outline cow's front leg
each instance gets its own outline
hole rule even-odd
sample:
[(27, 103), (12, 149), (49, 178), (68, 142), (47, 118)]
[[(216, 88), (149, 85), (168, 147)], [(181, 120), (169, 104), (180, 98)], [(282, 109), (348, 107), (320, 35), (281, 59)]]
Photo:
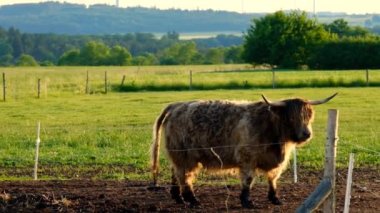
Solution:
[(254, 207), (253, 203), (250, 199), (250, 193), (251, 185), (253, 181), (253, 173), (251, 169), (241, 169), (240, 174), (242, 189), (240, 196), (240, 198), (241, 204), (243, 208), (252, 208)]
[(269, 184), (268, 196), (269, 202), (270, 200), (272, 204), (277, 205), (281, 205), (282, 203), (278, 197), (277, 192), (277, 181), (281, 174), (281, 171), (271, 171), (273, 172), (269, 172), (267, 176), (268, 178), (268, 186)]

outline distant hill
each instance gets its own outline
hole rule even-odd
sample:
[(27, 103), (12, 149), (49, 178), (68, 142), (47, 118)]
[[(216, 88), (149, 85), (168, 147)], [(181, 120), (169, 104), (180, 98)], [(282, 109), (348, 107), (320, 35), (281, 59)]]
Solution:
[(240, 32), (245, 31), (248, 27), (253, 14), (242, 14), (229, 12), (206, 10), (208, 11), (166, 10), (162, 10), (150, 8), (137, 7), (129, 8), (118, 8), (114, 6), (102, 5), (94, 5), (87, 8), (85, 5), (53, 2), (47, 2), (35, 4), (19, 4), (0, 7), (0, 26), (7, 28), (12, 26), (19, 29), (24, 32), (33, 33), (83, 34), (120, 34), (137, 32), (160, 33), (165, 33), (171, 31), (175, 31), (180, 33), (193, 32)]
[[(247, 30), (251, 23), (251, 19), (263, 16), (263, 13), (256, 13), (242, 14), (233, 12), (206, 10), (179, 10), (175, 9), (163, 10), (152, 8), (135, 7), (129, 8), (118, 8), (114, 6), (104, 5), (93, 5), (89, 7), (85, 5), (77, 4), (53, 2), (46, 2), (34, 4), (19, 4), (4, 6), (0, 7), (0, 26), (4, 28), (14, 27), (26, 33), (49, 33), (75, 35), (82, 34), (90, 34), (94, 35), (107, 34), (120, 34), (140, 32), (153, 33), (165, 33), (171, 31), (181, 33), (230, 32), (240, 33)], [(343, 18), (348, 21), (350, 25), (357, 25), (369, 27), (380, 25), (380, 16), (371, 14), (363, 15), (348, 15), (344, 13), (318, 13), (318, 20), (324, 22), (330, 22), (338, 18)]]

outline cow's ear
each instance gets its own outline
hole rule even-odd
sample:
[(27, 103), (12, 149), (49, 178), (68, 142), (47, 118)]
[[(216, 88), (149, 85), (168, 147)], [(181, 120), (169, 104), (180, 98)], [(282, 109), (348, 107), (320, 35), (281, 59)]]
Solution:
[(286, 103), (282, 101), (274, 102), (269, 101), (263, 94), (262, 97), (266, 104), (269, 106), (268, 109), (270, 109), (270, 107), (283, 107), (286, 106)]

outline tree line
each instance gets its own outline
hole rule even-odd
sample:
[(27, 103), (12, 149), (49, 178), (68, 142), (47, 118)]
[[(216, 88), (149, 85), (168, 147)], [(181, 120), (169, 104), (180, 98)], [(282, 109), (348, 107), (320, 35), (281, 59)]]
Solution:
[(232, 63), (242, 63), (240, 55), (243, 38), (238, 36), (230, 35), (219, 35), (214, 38), (200, 39), (195, 39), (187, 41), (183, 41), (179, 39), (179, 34), (173, 31), (165, 34), (159, 38), (151, 33), (134, 33), (110, 35), (71, 35), (43, 34), (23, 33), (12, 27), (7, 30), (0, 27), (0, 66), (27, 66), (40, 65), (44, 66), (55, 65), (87, 65), (91, 66), (104, 65), (158, 65), (187, 64), (209, 64)]
[(316, 18), (308, 16), (305, 12), (297, 11), (287, 12), (279, 11), (260, 18), (253, 19), (249, 28), (242, 38), (230, 35), (219, 35), (214, 38), (199, 40), (180, 40), (177, 32), (169, 32), (159, 38), (150, 33), (138, 33), (119, 35), (77, 35), (35, 34), (23, 33), (12, 27), (7, 30), (0, 28), (0, 66), (33, 66), (44, 65), (88, 66), (109, 65), (121, 66), (130, 65), (177, 65), (238, 63), (267, 64), (275, 68), (347, 69), (380, 68), (380, 37), (362, 27), (351, 27), (344, 19), (338, 19), (328, 24), (322, 24), (317, 22)]

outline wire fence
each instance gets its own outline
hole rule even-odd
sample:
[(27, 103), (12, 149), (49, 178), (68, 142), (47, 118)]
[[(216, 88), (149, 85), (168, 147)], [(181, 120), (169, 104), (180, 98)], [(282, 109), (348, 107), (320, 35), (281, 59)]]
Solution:
[[(135, 172), (135, 177), (149, 177), (149, 148), (151, 125), (147, 124), (139, 124), (135, 125), (125, 124), (117, 126), (87, 126), (80, 123), (66, 126), (62, 125), (42, 127), (41, 132), (41, 154), (39, 159), (40, 175), (54, 177), (54, 173), (68, 173), (68, 177), (79, 178), (76, 173), (89, 173), (96, 176), (99, 172), (110, 173), (115, 172), (124, 174)], [(1, 176), (11, 175), (16, 176), (25, 176), (25, 170), (32, 176), (33, 159), (34, 155), (35, 125), (16, 125), (17, 129), (8, 128), (7, 133), (13, 136), (2, 135), (3, 138), (11, 137), (12, 141), (19, 141), (15, 144), (0, 144), (0, 154), (5, 154), (2, 160), (2, 167), (11, 172), (0, 172)], [(22, 81), (17, 80), (10, 84), (3, 83), (3, 90), (12, 91), (8, 95), (16, 100), (23, 97), (36, 96), (41, 93), (37, 88), (42, 89), (43, 96), (47, 97), (50, 91), (64, 91), (78, 93), (83, 93), (89, 85), (79, 82), (62, 81), (55, 85), (46, 81), (42, 81), (42, 88), (29, 79), (29, 86), (18, 86)], [(342, 139), (338, 143), (337, 164), (346, 165), (348, 161), (348, 152), (355, 152), (358, 157), (371, 158), (368, 162), (363, 158), (358, 161), (370, 166), (380, 155), (380, 151), (375, 148), (362, 145), (357, 141)], [(224, 164), (223, 159), (218, 153), (218, 149), (236, 149), (238, 146), (223, 146), (199, 147), (194, 148), (167, 150), (174, 152), (186, 152), (208, 150), (220, 164), (222, 169)], [(280, 87), (292, 84), (281, 79), (283, 73), (272, 73), (268, 81), (268, 72), (266, 72), (266, 87)], [(369, 71), (376, 74), (372, 81), (367, 71), (365, 80), (355, 77), (349, 82), (354, 82), (353, 86), (377, 86), (380, 81), (376, 76), (378, 72)], [(197, 75), (204, 77), (209, 73), (192, 73), (190, 79), (185, 75), (183, 82), (191, 88), (196, 88)], [(251, 73), (243, 78), (239, 75), (238, 82), (242, 82), (243, 88), (249, 88), (249, 81), (244, 79), (255, 78), (259, 73)], [(361, 182), (354, 182), (353, 186), (370, 193), (379, 199), (379, 193), (363, 186)], [(226, 205), (227, 211), (230, 193), (228, 185), (228, 176), (222, 176), (222, 181), (226, 189)], [(105, 87), (99, 82), (92, 84), (93, 91), (106, 92), (108, 84), (106, 80)], [(337, 80), (330, 80), (330, 84), (338, 85), (344, 84), (344, 80), (338, 76)], [(247, 148), (266, 147), (277, 143), (245, 146)], [(122, 133), (128, 131), (128, 135), (122, 134), (119, 138), (107, 133), (112, 132)], [(319, 85), (311, 78), (307, 84), (294, 83), (300, 85)], [(302, 158), (297, 160), (299, 167), (308, 163)], [(170, 169), (168, 163), (164, 161), (164, 172), (168, 173)], [(214, 180), (203, 179), (204, 183), (213, 184)], [(317, 160), (323, 161), (323, 155), (318, 155)], [(371, 130), (372, 134), (379, 135), (379, 131)], [(362, 133), (358, 130), (350, 130), (351, 133)], [(27, 132), (31, 134), (21, 135), (16, 132)], [(344, 180), (343, 176), (338, 174), (339, 179)], [(111, 175), (111, 179), (120, 177)], [(57, 135), (64, 135), (57, 140)], [(138, 131), (145, 134), (134, 134)], [(340, 148), (346, 151), (339, 153)], [(302, 74), (309, 74), (312, 72), (303, 72)], [(309, 160), (314, 163), (316, 158)], [(378, 169), (378, 163), (373, 168)], [(113, 85), (120, 85), (119, 81)], [(82, 147), (81, 143), (88, 144)], [(324, 135), (320, 131), (318, 135)], [(171, 186), (167, 183), (166, 188)], [(11, 154), (4, 152), (11, 151)], [(62, 145), (55, 147), (56, 144)]]
[[(41, 127), (41, 165), (57, 166), (62, 165), (68, 165), (77, 166), (81, 164), (89, 165), (110, 165), (114, 164), (121, 165), (129, 165), (139, 160), (139, 165), (149, 166), (149, 149), (151, 138), (151, 125), (133, 125), (122, 127), (85, 127), (84, 129), (59, 127), (60, 126), (46, 127)], [(1, 144), (2, 152), (10, 151), (14, 154), (5, 153), (2, 158), (3, 166), (6, 167), (10, 165), (15, 166), (29, 165), (33, 164), (35, 133), (35, 127), (29, 126), (24, 126), (13, 130), (13, 133), (24, 132), (27, 128), (32, 135), (21, 137), (18, 134), (9, 139), (18, 142), (6, 145), (6, 143)], [(363, 146), (356, 141), (348, 141), (342, 138), (338, 144), (338, 152), (343, 151), (337, 157), (337, 163), (343, 166), (349, 157), (343, 154), (351, 152), (358, 153), (359, 158), (362, 154), (365, 157), (357, 161), (360, 164), (369, 166), (374, 163), (380, 154), (380, 150)], [(194, 147), (187, 149), (179, 149), (167, 150), (173, 152), (187, 152), (205, 150), (213, 150), (218, 153), (221, 149), (235, 149), (239, 146), (231, 145), (217, 145), (209, 147)], [(300, 149), (299, 154), (301, 157), (298, 161), (301, 165), (315, 164), (315, 161), (320, 161), (317, 165), (322, 163), (323, 155), (320, 153), (312, 159), (308, 160), (306, 157), (302, 157), (306, 153), (308, 157), (310, 155), (308, 145)], [(244, 145), (238, 145), (242, 147), (254, 149), (260, 147), (268, 147), (278, 143), (272, 143), (268, 144)], [(127, 161), (136, 156), (132, 163)], [(365, 158), (372, 156), (367, 162)], [(168, 163), (164, 161), (166, 167)], [(319, 131), (317, 134), (322, 135)]]
[[(99, 156), (98, 153), (86, 153), (74, 154), (65, 157), (71, 158), (73, 164), (62, 163), (60, 159), (44, 159), (43, 156), (39, 159), (39, 165), (41, 170), (40, 175), (50, 175), (54, 177), (54, 173), (66, 172), (70, 174), (72, 178), (82, 178), (81, 172), (86, 172), (95, 176), (97, 172), (102, 171), (106, 173), (116, 172), (120, 174), (116, 175), (109, 175), (108, 178), (120, 178), (134, 170), (136, 173), (146, 177), (150, 176), (149, 168), (143, 169), (138, 169), (134, 168), (134, 161), (124, 162), (123, 154), (112, 152), (107, 152), (105, 147), (102, 155)], [(357, 141), (353, 141), (341, 139), (338, 143), (338, 155), (336, 161), (342, 165), (346, 165), (348, 161), (348, 152), (343, 153), (339, 153), (341, 147), (351, 152), (355, 152), (357, 156), (364, 154), (367, 156), (373, 156), (377, 159), (380, 155), (380, 150), (373, 149), (373, 147), (366, 147), (357, 143)], [(225, 209), (229, 212), (231, 191), (229, 186), (232, 178), (232, 182), (237, 183), (235, 176), (223, 175), (218, 179), (210, 178), (203, 174), (200, 174), (201, 184), (214, 185), (216, 180), (226, 189), (225, 202)], [(167, 150), (175, 152), (187, 152), (203, 150), (209, 150), (212, 155), (215, 156), (215, 160), (219, 162), (222, 169), (224, 164), (223, 159), (218, 153), (218, 149), (235, 149), (239, 146), (227, 145), (229, 146), (218, 146), (204, 147), (185, 149), (179, 149)], [(142, 126), (112, 127), (88, 127), (84, 130), (77, 130), (75, 127), (70, 134), (74, 133), (79, 134), (85, 132), (92, 132), (101, 130), (106, 131), (124, 131), (129, 128), (133, 129), (144, 130), (151, 128), (149, 124)], [(358, 189), (353, 191), (353, 195), (358, 192), (365, 192), (371, 194), (374, 198), (379, 199), (380, 197), (378, 192), (373, 190), (367, 186), (367, 182), (355, 179), (352, 186)], [(101, 158), (107, 156), (111, 154), (113, 158), (120, 158), (119, 165), (107, 162), (85, 163), (80, 161), (86, 159)], [(47, 137), (49, 131), (62, 131), (61, 127), (57, 126), (51, 127), (43, 127), (41, 133), (42, 144), (44, 143), (43, 138)], [(13, 162), (16, 164), (24, 164), (27, 160), (29, 167), (28, 172), (32, 175), (32, 170), (33, 164), (32, 160), (20, 159)], [(247, 145), (243, 146), (248, 148), (267, 147), (278, 143), (271, 143), (269, 144)], [(168, 180), (168, 176), (164, 176), (162, 182), (161, 187), (168, 188), (173, 185), (167, 184)], [(338, 181), (344, 182), (347, 178), (338, 172), (337, 177)], [(136, 155), (142, 155), (149, 156), (149, 150), (146, 149)], [(25, 175), (25, 171), (14, 171), (11, 175)], [(297, 159), (298, 164), (297, 167), (302, 167), (304, 161)], [(32, 125), (27, 125), (22, 128), (29, 128), (36, 130)], [(148, 186), (135, 186), (145, 190)], [(32, 154), (34, 151), (32, 145), (29, 150)], [(301, 173), (306, 171), (303, 169), (298, 169)], [(303, 178), (299, 178), (299, 182), (305, 181)], [(125, 155), (131, 155), (131, 153), (125, 153)], [(83, 167), (87, 167), (87, 170), (83, 170)], [(81, 169), (74, 169), (77, 167), (81, 167)], [(262, 182), (257, 184), (264, 184), (265, 181)], [(290, 182), (290, 179), (283, 182)], [(345, 168), (340, 168), (341, 172)], [(320, 131), (317, 135), (321, 135)], [(43, 145), (41, 150), (43, 153)], [(164, 172), (168, 172), (167, 168)], [(371, 130), (376, 133), (379, 132)], [(378, 167), (376, 165), (374, 169)]]
[(243, 89), (262, 88), (291, 88), (314, 87), (355, 87), (380, 86), (380, 70), (327, 71), (322, 71), (260, 70), (236, 70), (208, 71), (202, 70), (200, 71), (192, 70), (190, 66), (187, 71), (180, 72), (176, 71), (144, 72), (140, 73), (130, 72), (119, 70), (101, 71), (97, 69), (92, 71), (58, 70), (41, 72), (35, 71), (29, 72), (26, 70), (21, 71), (15, 70), (3, 72), (2, 78), (3, 101), (8, 100), (16, 100), (28, 98), (44, 98), (57, 95), (64, 93), (73, 94), (93, 94), (100, 93), (105, 94), (111, 91), (162, 91), (185, 90)]

